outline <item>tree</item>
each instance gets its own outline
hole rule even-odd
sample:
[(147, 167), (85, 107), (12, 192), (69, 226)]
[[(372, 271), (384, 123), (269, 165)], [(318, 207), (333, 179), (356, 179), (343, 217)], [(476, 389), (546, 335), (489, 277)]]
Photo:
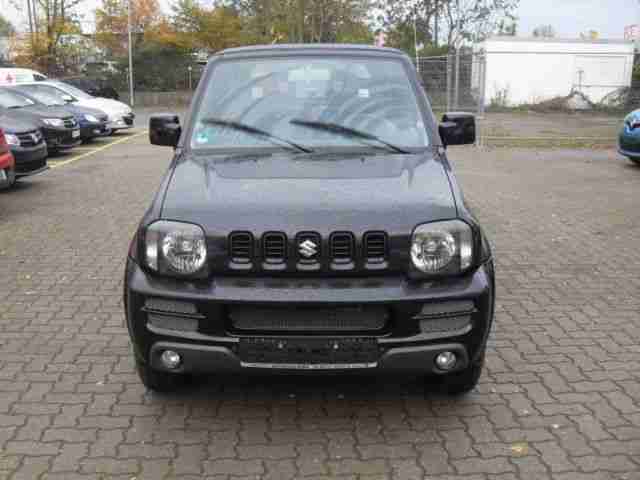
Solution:
[(509, 22), (502, 19), (498, 24), (496, 33), (501, 36), (517, 36), (517, 21), (513, 20)]
[(0, 15), (0, 37), (8, 37), (12, 36), (15, 32), (15, 29), (12, 23), (4, 17), (5, 16)]
[(539, 38), (552, 38), (556, 36), (556, 34), (555, 30), (552, 25), (540, 25), (533, 30), (533, 36)]

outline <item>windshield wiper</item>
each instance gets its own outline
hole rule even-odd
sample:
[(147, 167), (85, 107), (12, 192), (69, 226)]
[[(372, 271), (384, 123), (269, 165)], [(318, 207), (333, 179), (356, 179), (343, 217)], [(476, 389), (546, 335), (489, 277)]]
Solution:
[(292, 119), (289, 123), (296, 125), (305, 126), (311, 128), (332, 132), (341, 135), (368, 140), (375, 141), (398, 153), (406, 154), (411, 153), (407, 150), (384, 140), (377, 136), (360, 130), (334, 123), (329, 122), (313, 121), (301, 119)]
[(212, 117), (208, 117), (201, 120), (202, 123), (214, 125), (225, 126), (238, 130), (261, 136), (271, 140), (275, 140), (286, 144), (304, 153), (313, 153), (312, 149), (308, 147), (300, 145), (292, 141), (288, 140), (256, 127), (237, 121), (227, 119)]

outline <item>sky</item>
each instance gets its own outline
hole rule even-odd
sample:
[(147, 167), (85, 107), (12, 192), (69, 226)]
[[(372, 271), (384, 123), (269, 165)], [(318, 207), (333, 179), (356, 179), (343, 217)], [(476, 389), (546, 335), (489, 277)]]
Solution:
[[(625, 25), (640, 23), (640, 0), (520, 0), (520, 6), (517, 14), (519, 18), (518, 25), (518, 36), (529, 36), (535, 27), (539, 25), (549, 24), (553, 26), (559, 38), (577, 38), (582, 31), (597, 30), (600, 38), (623, 38)], [(21, 30), (25, 27), (26, 14), (19, 12), (13, 5), (27, 4), (25, 0), (0, 0), (0, 11)], [(93, 21), (93, 11), (100, 2), (96, 0), (84, 0), (81, 4), (86, 23), (84, 29), (91, 31), (89, 23)], [(160, 4), (165, 5), (169, 4), (171, 0), (162, 0)]]

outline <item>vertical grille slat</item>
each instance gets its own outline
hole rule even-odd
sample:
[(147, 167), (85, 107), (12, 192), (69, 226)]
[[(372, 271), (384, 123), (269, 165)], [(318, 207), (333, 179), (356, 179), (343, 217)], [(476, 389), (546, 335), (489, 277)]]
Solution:
[(229, 237), (229, 253), (232, 261), (236, 263), (250, 263), (254, 256), (254, 245), (253, 236), (247, 232), (234, 232)]
[(363, 242), (364, 256), (365, 260), (373, 263), (385, 261), (388, 255), (388, 239), (385, 232), (367, 232), (364, 236)]
[(287, 240), (285, 233), (271, 232), (263, 235), (262, 241), (263, 255), (265, 262), (270, 263), (282, 263), (286, 260)]
[(353, 234), (346, 232), (336, 232), (330, 235), (330, 251), (331, 261), (337, 263), (347, 263), (352, 261), (355, 256), (355, 240)]

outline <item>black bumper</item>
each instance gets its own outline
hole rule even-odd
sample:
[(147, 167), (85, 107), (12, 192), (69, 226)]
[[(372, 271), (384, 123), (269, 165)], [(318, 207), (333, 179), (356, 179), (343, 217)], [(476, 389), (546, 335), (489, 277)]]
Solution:
[(11, 146), (11, 151), (15, 159), (15, 167), (16, 177), (20, 177), (32, 175), (39, 173), (47, 169), (47, 158), (48, 152), (46, 144), (43, 142), (38, 145), (30, 147)]
[(96, 124), (89, 124), (81, 126), (80, 131), (81, 132), (80, 137), (83, 141), (84, 140), (90, 139), (106, 135), (108, 131), (106, 122), (102, 123)]
[[(150, 276), (129, 259), (125, 279), (125, 305), (127, 325), (138, 360), (160, 370), (166, 370), (159, 359), (163, 351), (169, 349), (179, 353), (183, 359), (176, 372), (195, 373), (239, 372), (254, 373), (305, 371), (310, 372), (402, 372), (416, 374), (439, 374), (433, 359), (441, 352), (454, 351), (459, 360), (453, 372), (481, 359), (493, 319), (494, 297), (494, 276), (492, 263), (488, 262), (469, 275), (444, 281), (412, 284), (403, 277), (371, 279), (310, 279), (220, 278), (203, 285)], [(239, 305), (249, 305), (257, 307), (292, 306), (327, 308), (350, 305), (367, 306), (375, 305), (388, 307), (392, 315), (387, 329), (377, 333), (348, 333), (330, 332), (319, 334), (268, 332), (239, 332), (230, 325), (228, 310)], [(310, 338), (337, 343), (336, 349), (353, 342), (363, 342), (374, 347), (373, 356), (364, 361), (325, 362), (321, 361), (255, 361), (246, 355), (246, 344), (256, 342), (295, 344)], [(199, 325), (196, 331), (168, 330), (148, 323), (149, 313), (144, 303), (150, 298), (187, 301), (198, 306)], [(474, 311), (468, 312), (469, 324), (463, 329), (425, 333), (417, 316), (423, 305), (463, 301), (472, 302)], [(461, 317), (445, 314), (439, 321)]]
[(81, 143), (81, 134), (74, 138), (72, 132), (79, 129), (77, 126), (76, 128), (60, 129), (49, 128), (43, 129), (44, 137), (49, 151), (54, 152), (60, 150), (64, 150), (73, 148)]

